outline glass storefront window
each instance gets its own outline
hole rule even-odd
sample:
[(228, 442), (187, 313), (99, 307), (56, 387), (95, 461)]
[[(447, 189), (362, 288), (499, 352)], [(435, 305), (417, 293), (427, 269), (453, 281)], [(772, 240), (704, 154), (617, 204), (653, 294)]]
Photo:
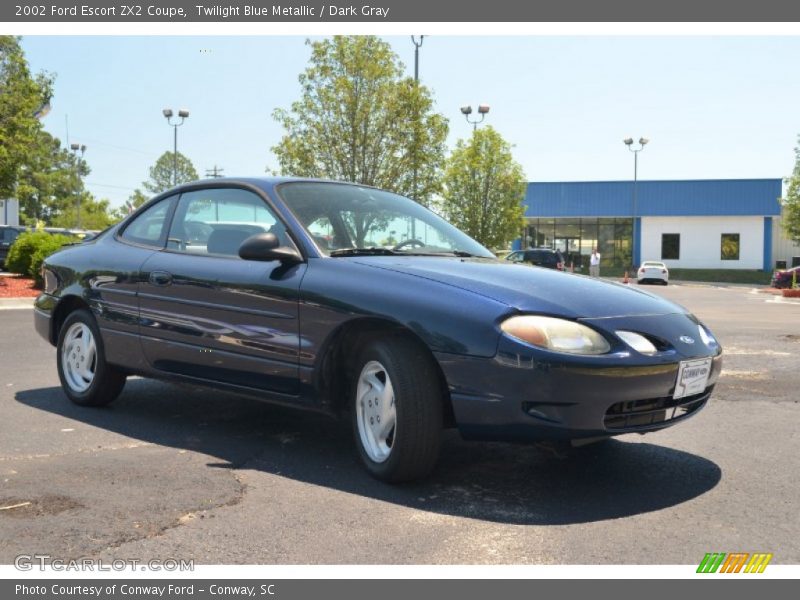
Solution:
[(632, 237), (632, 218), (533, 218), (528, 220), (523, 242), (529, 247), (548, 247), (562, 251), (567, 264), (572, 263), (577, 271), (588, 272), (589, 260), (593, 248), (597, 247), (601, 255), (601, 265), (607, 267), (627, 267), (631, 265)]

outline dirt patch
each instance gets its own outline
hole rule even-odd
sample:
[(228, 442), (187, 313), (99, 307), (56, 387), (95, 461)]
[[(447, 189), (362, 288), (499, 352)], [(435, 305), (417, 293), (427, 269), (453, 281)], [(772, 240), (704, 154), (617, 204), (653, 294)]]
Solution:
[(53, 515), (61, 513), (65, 511), (83, 507), (83, 505), (73, 499), (66, 496), (54, 495), (32, 499), (18, 498), (0, 498), (0, 518), (8, 517), (11, 518), (30, 518), (48, 515)]
[(786, 335), (779, 336), (784, 339), (789, 341), (800, 342), (800, 335), (796, 334), (786, 334)]
[(0, 276), (0, 298), (10, 298), (33, 297), (37, 296), (42, 292), (33, 287), (34, 283), (33, 279), (19, 276)]

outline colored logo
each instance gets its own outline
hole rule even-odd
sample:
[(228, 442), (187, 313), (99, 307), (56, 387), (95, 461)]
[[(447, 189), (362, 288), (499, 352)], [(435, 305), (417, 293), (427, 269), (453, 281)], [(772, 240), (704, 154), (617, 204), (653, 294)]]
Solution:
[(703, 559), (697, 569), (696, 573), (763, 573), (765, 569), (773, 557), (773, 553), (706, 553)]

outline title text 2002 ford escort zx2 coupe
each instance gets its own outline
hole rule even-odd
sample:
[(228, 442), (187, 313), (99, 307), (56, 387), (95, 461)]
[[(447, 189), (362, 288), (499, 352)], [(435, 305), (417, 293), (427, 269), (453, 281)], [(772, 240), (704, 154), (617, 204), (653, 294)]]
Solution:
[(456, 426), (465, 438), (518, 441), (591, 439), (664, 428), (688, 417), (706, 404), (721, 370), (721, 349), (709, 329), (681, 307), (643, 292), (581, 276), (498, 261), (488, 250), (414, 201), (381, 190), (343, 183), (293, 179), (220, 179), (181, 186), (158, 197), (92, 241), (65, 249), (48, 258), (44, 266), (45, 290), (35, 304), (35, 328), (57, 348), (58, 372), (66, 395), (79, 405), (106, 405), (120, 393), (128, 374), (209, 384), (282, 404), (350, 416), (359, 454), (370, 474), (390, 482), (424, 477), (437, 461), (441, 428)]

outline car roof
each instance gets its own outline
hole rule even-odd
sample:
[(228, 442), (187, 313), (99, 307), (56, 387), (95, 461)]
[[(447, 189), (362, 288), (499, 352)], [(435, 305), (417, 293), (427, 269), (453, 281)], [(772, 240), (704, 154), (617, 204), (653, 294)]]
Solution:
[(354, 182), (340, 181), (327, 179), (303, 177), (277, 176), (252, 177), (251, 175), (244, 177), (231, 177), (209, 178), (197, 180), (185, 183), (166, 191), (165, 193), (177, 191), (189, 187), (202, 187), (203, 185), (218, 186), (224, 186), (226, 183), (231, 184), (241, 184), (258, 187), (262, 189), (269, 189), (281, 184), (302, 182), (309, 183), (324, 183), (346, 185), (378, 189), (372, 186)]

